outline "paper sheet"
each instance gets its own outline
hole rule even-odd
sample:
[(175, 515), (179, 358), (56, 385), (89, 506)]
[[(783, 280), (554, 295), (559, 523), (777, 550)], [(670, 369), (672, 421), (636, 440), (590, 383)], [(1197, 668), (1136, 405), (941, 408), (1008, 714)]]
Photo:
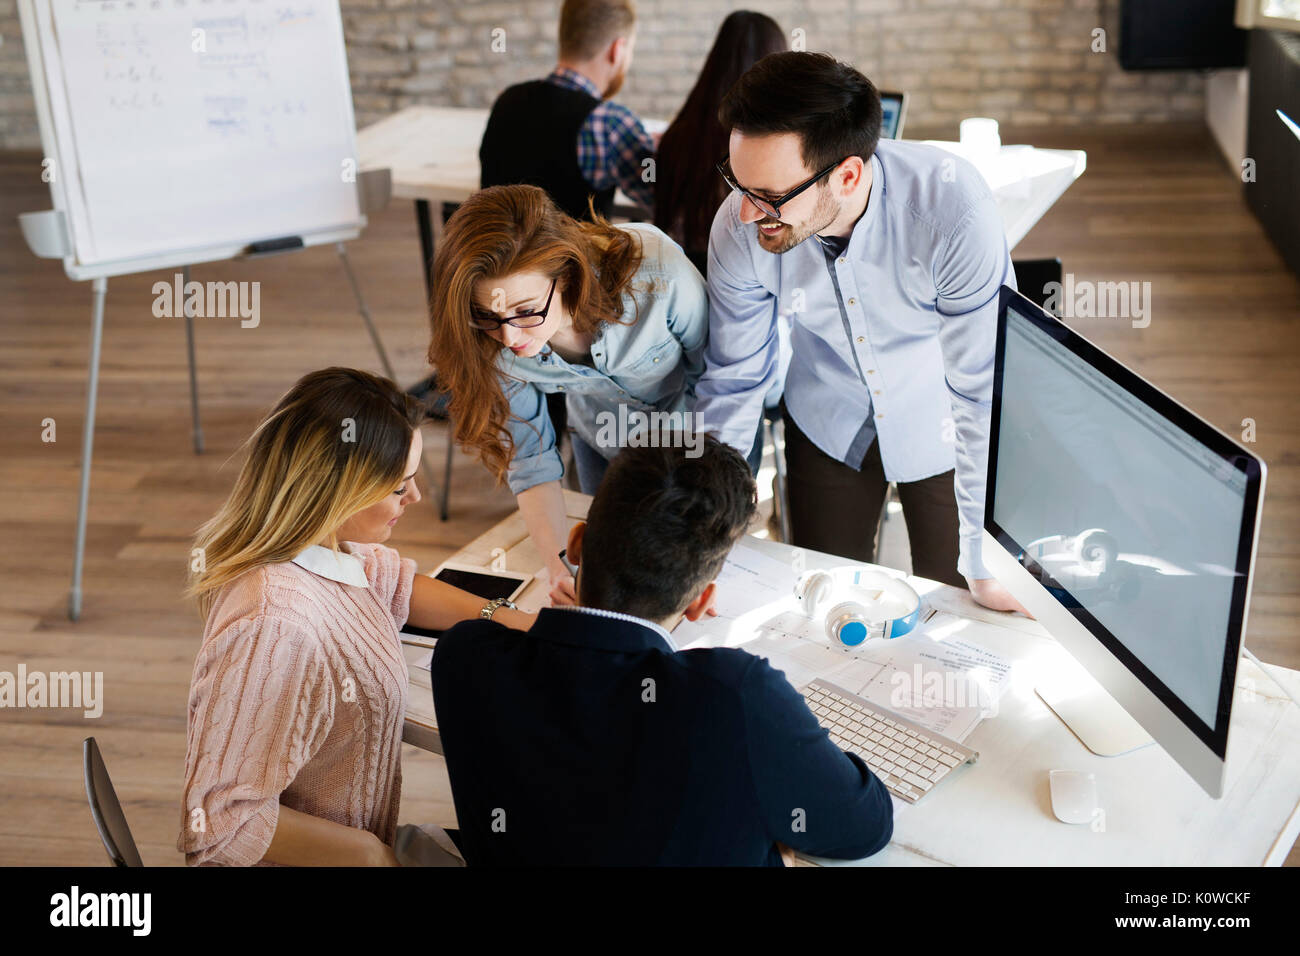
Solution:
[[(794, 605), (793, 588), (797, 576), (793, 567), (742, 544), (734, 547), (717, 579), (717, 615), (694, 622), (682, 621), (672, 635), (677, 648), (735, 646), (769, 660), (797, 689), (816, 679), (826, 680), (936, 732), (962, 743), (984, 717), (996, 715), (997, 703), (1009, 685), (1010, 663), (978, 642), (981, 629), (993, 626), (935, 607), (923, 609), (922, 622), (913, 633), (902, 638), (877, 642), (858, 655), (831, 646), (822, 621), (810, 619)], [(534, 611), (549, 604), (549, 578), (545, 568), (537, 573), (531, 599), (522, 603), (524, 610)]]
[(1010, 662), (978, 643), (978, 629), (988, 626), (936, 608), (922, 614), (922, 623), (907, 637), (877, 643), (855, 655), (830, 645), (821, 619), (811, 619), (793, 603), (794, 569), (744, 545), (736, 546), (718, 577), (718, 617), (680, 625), (673, 636), (679, 647), (733, 646), (768, 659), (796, 688), (820, 677), (937, 733), (962, 743), (985, 716), (994, 716), (999, 699), (1008, 685)]
[(718, 617), (727, 620), (739, 620), (752, 612), (787, 602), (793, 592), (796, 576), (792, 566), (778, 561), (742, 544), (733, 549), (716, 580)]

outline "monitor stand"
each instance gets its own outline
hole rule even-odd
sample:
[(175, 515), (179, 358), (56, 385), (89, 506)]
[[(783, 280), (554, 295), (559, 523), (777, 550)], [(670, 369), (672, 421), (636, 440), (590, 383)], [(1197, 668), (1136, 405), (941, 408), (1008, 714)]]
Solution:
[(1153, 743), (1153, 739), (1102, 687), (1086, 670), (1070, 658), (1048, 675), (1039, 680), (1035, 688), (1038, 695), (1089, 751), (1100, 756), (1117, 756), (1131, 752)]

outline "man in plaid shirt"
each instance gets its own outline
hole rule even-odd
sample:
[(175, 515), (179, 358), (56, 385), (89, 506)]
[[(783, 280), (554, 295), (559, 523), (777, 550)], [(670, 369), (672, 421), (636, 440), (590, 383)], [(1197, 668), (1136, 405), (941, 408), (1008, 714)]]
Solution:
[(621, 188), (630, 199), (648, 210), (653, 208), (653, 159), (656, 144), (638, 117), (627, 108), (608, 99), (620, 89), (631, 64), (635, 39), (635, 9), (632, 0), (566, 0), (561, 10), (558, 65), (546, 79), (517, 84), (504, 91), (493, 106), (480, 150), (483, 187), (521, 182), (544, 187), (560, 207), (576, 218), (586, 218), (590, 196), (598, 213), (611, 215), (615, 190)]

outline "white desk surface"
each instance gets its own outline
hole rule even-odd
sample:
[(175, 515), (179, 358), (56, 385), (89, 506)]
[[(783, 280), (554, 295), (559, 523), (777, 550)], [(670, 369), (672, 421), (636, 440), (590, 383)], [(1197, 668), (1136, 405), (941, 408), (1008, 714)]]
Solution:
[[(1211, 800), (1158, 745), (1113, 759), (1092, 755), (1034, 693), (1035, 675), (1073, 661), (1035, 622), (975, 606), (966, 591), (915, 578), (911, 581), (929, 604), (998, 628), (980, 630), (980, 642), (1013, 662), (1012, 680), (994, 716), (983, 721), (965, 742), (980, 752), (978, 763), (961, 768), (917, 804), (898, 810), (892, 844), (860, 865), (1141, 865), (1164, 866), (1281, 865), (1300, 832), (1300, 710), (1250, 660), (1241, 660), (1232, 717), (1225, 796)], [(1102, 817), (1100, 829), (1059, 823), (1050, 810), (1048, 771), (1072, 768), (1095, 773)], [(517, 512), (460, 550), (453, 560), (487, 566), (494, 548), (504, 548), (509, 569), (534, 570), (543, 564)], [(406, 740), (418, 744), (437, 740), (428, 688), (412, 686)], [(747, 537), (744, 544), (788, 563), (793, 549), (776, 542)], [(706, 624), (693, 630), (694, 645), (737, 643), (723, 633)], [(567, 512), (573, 521), (584, 518), (589, 498), (566, 490)], [(536, 608), (546, 603), (546, 588), (535, 580), (522, 595), (524, 605)], [(805, 550), (806, 567), (844, 564), (840, 559)], [(1300, 693), (1300, 672), (1272, 667), (1294, 692)], [(843, 655), (827, 649), (828, 666), (843, 664)], [(408, 647), (408, 661), (419, 654), (419, 648)]]
[[(423, 106), (409, 106), (359, 131), (357, 141), (361, 170), (390, 168), (393, 197), (438, 202), (461, 202), (480, 187), (478, 152), (489, 110), (481, 109)], [(995, 160), (976, 163), (993, 190), (1005, 224), (1009, 247), (1013, 248), (1086, 168), (1086, 153), (1075, 150), (1048, 150), (1025, 146), (1004, 146)], [(929, 141), (936, 145), (960, 154), (959, 144)], [(625, 196), (619, 204), (628, 204)]]

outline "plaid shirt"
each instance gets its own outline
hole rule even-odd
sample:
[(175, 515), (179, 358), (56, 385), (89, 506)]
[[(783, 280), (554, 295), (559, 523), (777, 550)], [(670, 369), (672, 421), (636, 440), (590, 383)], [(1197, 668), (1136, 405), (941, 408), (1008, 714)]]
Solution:
[[(653, 182), (644, 182), (642, 161), (655, 155), (655, 145), (639, 118), (626, 107), (602, 98), (580, 127), (577, 144), (577, 156), (580, 169), (585, 179), (594, 191), (618, 186), (633, 201), (648, 210), (653, 209)], [(582, 91), (600, 99), (600, 92), (588, 78), (575, 71), (559, 67), (545, 79), (560, 87)]]

